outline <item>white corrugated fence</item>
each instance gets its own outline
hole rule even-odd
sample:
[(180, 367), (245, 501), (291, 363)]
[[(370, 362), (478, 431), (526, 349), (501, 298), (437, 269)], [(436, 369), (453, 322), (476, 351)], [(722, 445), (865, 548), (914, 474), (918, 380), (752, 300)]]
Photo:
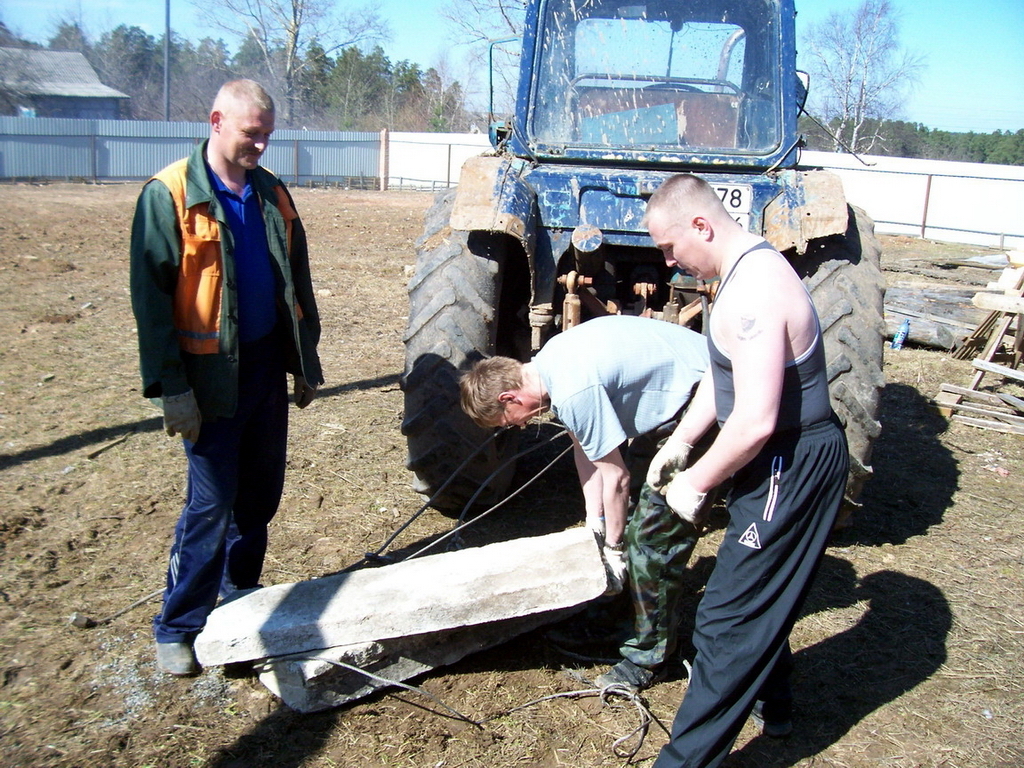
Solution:
[[(880, 233), (900, 234), (1007, 249), (1024, 248), (1024, 167), (812, 152), (804, 152), (803, 165), (829, 168), (841, 176), (848, 201), (868, 211)], [(206, 124), (0, 117), (0, 180), (53, 178), (113, 181), (144, 179), (186, 152), (209, 132)], [(349, 187), (441, 190), (457, 184), (463, 161), (489, 148), (486, 134), (384, 132), (376, 133), (281, 130), (276, 132), (266, 157), (267, 165), (292, 184), (329, 184)]]

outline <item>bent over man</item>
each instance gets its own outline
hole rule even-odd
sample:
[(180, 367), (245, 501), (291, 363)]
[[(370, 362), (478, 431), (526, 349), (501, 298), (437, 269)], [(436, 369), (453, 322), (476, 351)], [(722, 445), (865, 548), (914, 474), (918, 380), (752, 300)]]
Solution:
[(698, 536), (692, 520), (683, 520), (667, 510), (664, 498), (644, 484), (634, 514), (627, 516), (630, 500), (630, 476), (619, 446), (679, 418), (708, 364), (706, 341), (702, 335), (668, 322), (631, 316), (608, 316), (587, 321), (551, 338), (528, 364), (502, 356), (478, 361), (460, 381), (463, 409), (483, 428), (521, 425), (550, 408), (570, 432), (589, 525), (603, 541), (603, 554), (615, 591), (622, 590), (626, 568), (634, 617), (633, 633), (619, 649), (624, 659), (598, 678), (598, 685), (619, 684), (638, 691), (649, 686), (664, 673), (664, 664), (676, 645), (677, 632), (675, 612), (682, 587), (682, 575)]
[[(672, 177), (653, 194), (645, 216), (649, 232), (669, 265), (678, 265), (697, 278), (722, 277), (709, 320), (710, 368), (663, 454), (651, 464), (666, 461), (685, 468), (668, 483), (666, 501), (679, 515), (693, 514), (707, 492), (732, 477), (727, 504), (729, 522), (695, 618), (693, 673), (667, 743), (655, 763), (656, 768), (694, 768), (720, 765), (752, 710), (767, 735), (785, 736), (791, 728), (790, 657), (789, 635), (818, 567), (843, 496), (849, 468), (845, 434), (830, 406), (824, 349), (818, 317), (804, 285), (785, 258), (760, 237), (748, 232), (733, 220), (707, 182), (686, 174)], [(717, 422), (720, 430), (706, 452), (689, 466), (670, 446), (692, 444)]]
[(158, 668), (173, 675), (192, 675), (199, 671), (191, 645), (221, 593), (258, 586), (267, 545), (267, 527), (276, 511), (283, 491), (288, 415), (287, 373), (293, 374), (295, 403), (301, 409), (310, 403), (323, 380), (317, 351), (320, 323), (310, 278), (305, 233), (290, 196), (281, 180), (258, 165), (276, 123), (273, 100), (257, 82), (237, 79), (221, 86), (210, 113), (210, 137), (189, 156), (163, 169), (145, 185), (138, 200), (132, 228), (130, 277), (132, 304), (137, 323), (144, 396), (161, 400), (167, 435), (182, 435), (188, 468), (185, 506), (176, 525), (161, 613), (154, 620)]

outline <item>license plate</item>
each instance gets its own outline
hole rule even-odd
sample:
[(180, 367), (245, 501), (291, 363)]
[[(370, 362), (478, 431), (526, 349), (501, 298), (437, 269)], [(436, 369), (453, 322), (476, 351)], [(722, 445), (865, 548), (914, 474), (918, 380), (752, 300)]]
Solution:
[(731, 216), (746, 229), (749, 229), (752, 198), (752, 190), (750, 186), (742, 185), (716, 184), (712, 186), (714, 190)]
[(745, 185), (736, 185), (721, 184), (717, 185), (712, 185), (715, 191), (728, 211), (734, 214), (745, 213), (749, 213), (751, 209), (752, 197), (752, 187)]

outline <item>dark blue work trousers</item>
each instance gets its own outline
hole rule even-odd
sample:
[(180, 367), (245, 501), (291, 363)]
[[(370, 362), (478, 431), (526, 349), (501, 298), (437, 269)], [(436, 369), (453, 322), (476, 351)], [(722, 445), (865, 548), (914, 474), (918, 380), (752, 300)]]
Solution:
[(731, 517), (696, 615), (693, 642), (696, 654), (685, 695), (674, 722), (670, 740), (662, 749), (653, 768), (712, 768), (724, 761), (757, 699), (766, 700), (766, 713), (776, 707), (788, 711), (790, 658), (789, 636), (821, 560), (843, 496), (849, 465), (846, 437), (836, 419), (809, 427), (776, 434), (747, 466), (736, 473), (727, 505)]
[(284, 485), (288, 415), (287, 383), (280, 337), (273, 333), (260, 340), (242, 345), (239, 354), (238, 406), (234, 417), (203, 422), (197, 442), (183, 441), (188, 462), (186, 501), (175, 529), (162, 610), (153, 622), (156, 642), (190, 642), (201, 631), (221, 592), (258, 586), (268, 541), (267, 526), (277, 511)]

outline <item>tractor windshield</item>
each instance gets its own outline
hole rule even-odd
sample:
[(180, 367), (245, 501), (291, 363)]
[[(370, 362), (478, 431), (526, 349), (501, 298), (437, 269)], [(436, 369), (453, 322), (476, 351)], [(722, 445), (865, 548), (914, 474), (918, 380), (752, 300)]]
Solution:
[(670, 152), (725, 154), (767, 154), (781, 144), (780, 68), (777, 0), (666, 0), (629, 4), (627, 0), (550, 0), (540, 21), (535, 62), (536, 80), (531, 99), (530, 141), (540, 149), (600, 147)]

